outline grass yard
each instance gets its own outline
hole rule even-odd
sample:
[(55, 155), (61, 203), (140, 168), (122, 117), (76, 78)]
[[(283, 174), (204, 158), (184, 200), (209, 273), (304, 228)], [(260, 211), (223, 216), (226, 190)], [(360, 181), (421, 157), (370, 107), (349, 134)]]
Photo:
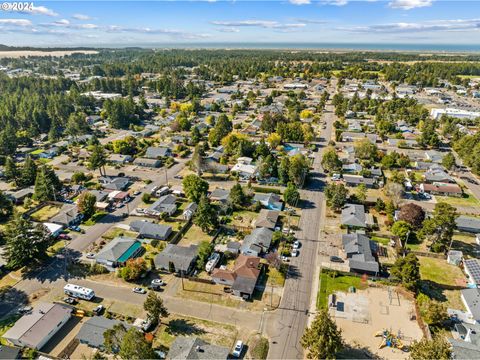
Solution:
[(479, 253), (479, 247), (476, 242), (476, 237), (472, 234), (463, 234), (455, 233), (453, 236), (452, 249), (462, 251), (464, 255), (472, 257), (477, 257)]
[(371, 237), (372, 240), (385, 246), (389, 246), (390, 240), (389, 238), (374, 236)]
[(179, 245), (184, 246), (188, 246), (191, 244), (199, 244), (204, 241), (208, 241), (209, 243), (212, 239), (212, 236), (202, 231), (201, 228), (196, 225), (192, 225), (184, 235), (181, 240), (180, 239)]
[(21, 316), (22, 315), (12, 315), (0, 321), (0, 344), (5, 345), (7, 345), (7, 342), (2, 337), (15, 323)]
[(53, 256), (62, 250), (66, 245), (66, 241), (64, 240), (60, 240), (58, 241), (49, 247), (47, 249), (47, 253), (51, 254), (49, 255), (52, 256)]
[(258, 216), (258, 213), (251, 211), (245, 210), (241, 210), (243, 211), (237, 211), (232, 214), (231, 219), (231, 225), (243, 227), (251, 227)]
[(239, 335), (238, 330), (232, 325), (218, 323), (210, 321), (176, 315), (171, 315), (166, 319), (162, 320), (162, 324), (156, 334), (153, 344), (155, 348), (169, 348), (177, 336), (195, 336), (200, 338), (209, 343), (230, 348), (232, 348)]
[(361, 290), (365, 289), (369, 286), (361, 281), (363, 280), (359, 277), (352, 276), (339, 274), (335, 277), (325, 272), (321, 272), (320, 277), (320, 289), (317, 295), (317, 309), (319, 309), (327, 307), (328, 297), (331, 294), (337, 291), (347, 292), (351, 286)]
[(47, 205), (34, 212), (31, 216), (31, 217), (34, 221), (41, 222), (45, 222), (49, 220), (52, 217), (58, 214), (60, 210), (61, 209), (57, 206), (53, 205)]
[(102, 235), (102, 238), (111, 240), (112, 239), (119, 236), (123, 236), (136, 238), (137, 237), (137, 233), (120, 228), (116, 227), (112, 228)]
[(418, 258), (420, 263), (420, 274), (422, 280), (430, 281), (440, 285), (453, 286), (459, 286), (459, 280), (462, 281), (465, 279), (465, 275), (462, 272), (459, 267), (447, 263), (446, 259), (441, 259), (426, 257), (419, 256)]
[(103, 211), (98, 211), (92, 215), (90, 219), (86, 220), (83, 224), (87, 226), (91, 226), (95, 225), (98, 221), (106, 215), (107, 215), (107, 212)]
[(457, 198), (458, 197), (440, 196), (434, 196), (438, 203), (439, 202), (445, 202), (453, 206), (471, 207), (480, 205), (480, 201), (475, 197), (471, 194), (467, 192), (465, 192), (463, 197)]
[(268, 269), (267, 276), (268, 274), (267, 282), (267, 286), (270, 286), (283, 287), (285, 282), (285, 275), (283, 274), (278, 270), (272, 266), (271, 265)]

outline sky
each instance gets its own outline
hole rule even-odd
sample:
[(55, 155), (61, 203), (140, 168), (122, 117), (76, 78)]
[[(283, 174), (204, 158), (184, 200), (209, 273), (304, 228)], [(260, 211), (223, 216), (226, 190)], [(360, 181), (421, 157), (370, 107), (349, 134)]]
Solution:
[(256, 1), (235, 0), (185, 1), (74, 1), (65, 0), (36, 2), (21, 11), (13, 8), (14, 2), (0, 2), (0, 44), (19, 46), (147, 46), (153, 44), (268, 43), (405, 44), (457, 44), (480, 45), (480, 1), (404, 0), (284, 0)]

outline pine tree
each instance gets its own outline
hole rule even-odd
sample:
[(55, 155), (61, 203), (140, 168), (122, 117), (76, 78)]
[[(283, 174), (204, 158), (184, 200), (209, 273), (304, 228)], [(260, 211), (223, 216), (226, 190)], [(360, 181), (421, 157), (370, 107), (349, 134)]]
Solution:
[(13, 269), (16, 269), (26, 265), (29, 265), (37, 261), (45, 255), (50, 236), (45, 228), (42, 224), (35, 225), (31, 222), (23, 218), (20, 214), (16, 214), (13, 220), (7, 225), (5, 233), (6, 245), (6, 258), (8, 262), (8, 266)]
[(307, 357), (310, 359), (335, 359), (337, 354), (342, 348), (342, 342), (341, 332), (337, 327), (334, 321), (330, 317), (326, 309), (322, 309), (316, 316), (310, 328), (307, 328), (301, 339), (301, 344), (306, 351), (307, 349)]
[[(107, 160), (106, 157), (105, 151), (102, 145), (98, 144), (96, 145), (95, 145), (90, 156), (89, 161), (88, 168), (92, 170), (100, 169), (99, 170), (101, 175), (105, 174), (104, 166), (105, 166)], [(102, 173), (102, 168), (103, 170), (103, 174)]]
[(9, 181), (13, 181), (16, 185), (18, 178), (18, 170), (16, 165), (12, 158), (10, 156), (6, 158), (6, 160), (4, 170), (4, 174), (5, 178)]
[(62, 186), (60, 181), (55, 173), (53, 169), (45, 165), (38, 170), (35, 182), (34, 191), (34, 199), (41, 201), (47, 201), (56, 200), (56, 193), (61, 190)]
[(165, 306), (164, 307), (163, 300), (159, 297), (158, 297), (154, 291), (149, 291), (146, 299), (144, 303), (144, 309), (148, 314), (148, 318), (151, 319), (154, 324), (159, 324), (157, 323), (163, 318), (168, 317), (169, 313)]
[(26, 156), (25, 161), (21, 171), (20, 179), (19, 180), (22, 186), (29, 186), (34, 185), (36, 177), (37, 171), (37, 167), (34, 161), (31, 157), (32, 156)]
[(9, 218), (13, 213), (13, 203), (10, 198), (5, 195), (1, 190), (0, 193), (0, 220), (3, 221)]
[(193, 222), (202, 229), (203, 232), (207, 232), (215, 228), (218, 224), (218, 215), (215, 209), (211, 204), (208, 198), (204, 195), (202, 195), (199, 202), (197, 210), (195, 214)]

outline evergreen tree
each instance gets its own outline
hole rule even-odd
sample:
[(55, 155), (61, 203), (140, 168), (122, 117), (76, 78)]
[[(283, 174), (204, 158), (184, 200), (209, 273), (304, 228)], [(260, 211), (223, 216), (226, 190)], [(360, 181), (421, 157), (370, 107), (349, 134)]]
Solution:
[(36, 178), (37, 171), (37, 167), (33, 159), (28, 155), (25, 160), (24, 164), (22, 168), (19, 181), (22, 186), (29, 186), (34, 185)]
[(391, 275), (396, 278), (400, 280), (403, 286), (407, 289), (412, 291), (416, 291), (420, 278), (419, 263), (418, 258), (412, 253), (410, 253), (404, 257), (398, 257), (391, 269)]
[(215, 209), (211, 204), (209, 200), (204, 193), (202, 194), (199, 202), (198, 207), (194, 216), (193, 222), (202, 229), (203, 232), (208, 232), (218, 226), (218, 215)]
[(317, 314), (313, 322), (310, 327), (306, 329), (301, 339), (301, 344), (306, 351), (307, 349), (307, 357), (310, 359), (336, 359), (336, 354), (343, 348), (343, 341), (341, 336), (341, 332), (337, 327), (334, 321), (330, 317), (326, 309), (322, 309)]
[(11, 199), (1, 191), (0, 192), (0, 221), (3, 221), (9, 218), (13, 213), (13, 203)]
[(193, 174), (190, 174), (185, 177), (182, 182), (183, 187), (186, 195), (192, 202), (198, 203), (202, 195), (206, 195), (210, 184), (198, 176)]
[(164, 307), (163, 300), (159, 297), (158, 297), (154, 291), (149, 291), (146, 299), (144, 303), (144, 309), (148, 314), (148, 318), (156, 325), (163, 318), (168, 317), (169, 313), (165, 306)]
[(285, 190), (283, 194), (283, 198), (286, 203), (292, 206), (296, 206), (300, 198), (300, 194), (297, 188), (294, 184), (290, 182)]
[(452, 358), (451, 344), (440, 334), (436, 336), (431, 340), (424, 338), (422, 340), (413, 342), (410, 346), (410, 359), (415, 360), (424, 360), (429, 359), (444, 360), (448, 360)]
[(246, 200), (246, 195), (242, 187), (239, 183), (236, 183), (231, 189), (229, 195), (229, 199), (232, 205), (236, 208), (240, 208), (245, 204)]
[(5, 231), (6, 247), (5, 255), (8, 262), (8, 266), (13, 269), (17, 269), (27, 265), (31, 265), (43, 257), (44, 257), (49, 243), (50, 236), (45, 228), (42, 224), (35, 224), (23, 218), (20, 214), (16, 214), (13, 220), (9, 223), (8, 223)]
[(57, 192), (61, 190), (62, 186), (60, 181), (55, 173), (55, 171), (46, 165), (41, 166), (37, 173), (34, 189), (34, 199), (41, 201), (48, 201), (55, 200)]
[(134, 360), (153, 359), (157, 358), (156, 354), (152, 348), (152, 344), (146, 341), (144, 334), (135, 327), (131, 327), (124, 335), (121, 343), (120, 348), (119, 354), (122, 359)]
[(342, 163), (338, 156), (337, 152), (336, 152), (334, 147), (328, 147), (330, 148), (326, 149), (323, 155), (321, 163), (322, 166), (326, 171), (331, 172), (339, 171), (342, 167)]
[[(96, 145), (95, 145), (91, 153), (89, 160), (88, 168), (92, 170), (94, 170), (99, 169), (100, 173), (101, 176), (106, 174), (105, 173), (104, 167), (107, 161), (107, 159), (104, 148), (102, 145), (98, 144)], [(102, 170), (103, 168), (103, 172), (102, 174)]]

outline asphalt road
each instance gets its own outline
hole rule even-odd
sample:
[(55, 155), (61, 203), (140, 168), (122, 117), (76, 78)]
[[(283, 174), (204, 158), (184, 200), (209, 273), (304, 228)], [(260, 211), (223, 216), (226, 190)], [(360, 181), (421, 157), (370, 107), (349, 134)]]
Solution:
[[(0, 318), (7, 314), (27, 301), (28, 296), (42, 289), (55, 287), (58, 282), (62, 282), (66, 272), (66, 259), (62, 254), (57, 256), (48, 263), (43, 264), (41, 270), (34, 271), (24, 276), (4, 298), (0, 304)], [(131, 201), (127, 206), (116, 210), (108, 214), (101, 219), (94, 225), (86, 229), (84, 234), (77, 236), (69, 242), (66, 248), (66, 253), (68, 258), (80, 258), (82, 253), (87, 247), (101, 236), (117, 223), (123, 220), (122, 215), (136, 208), (141, 201), (141, 194)], [(154, 186), (158, 186), (165, 185), (166, 179), (163, 175), (151, 180), (153, 182), (141, 189), (142, 192), (150, 192)], [(167, 180), (170, 181), (184, 167), (185, 163), (181, 162), (174, 165), (167, 172)]]
[(309, 316), (315, 316), (308, 313), (313, 297), (317, 297), (312, 292), (318, 253), (320, 248), (326, 245), (319, 239), (323, 214), (322, 210), (324, 199), (323, 189), (325, 175), (321, 166), (321, 161), (323, 150), (331, 137), (333, 124), (336, 118), (333, 112), (333, 106), (328, 105), (323, 117), (326, 122), (327, 126), (322, 135), (322, 139), (318, 144), (320, 148), (316, 155), (308, 183), (302, 193), (302, 214), (299, 225), (300, 230), (295, 235), (301, 243), (298, 257), (291, 260), (288, 274), (281, 303), (278, 309), (266, 315), (265, 329), (270, 339), (269, 359), (304, 359), (304, 353), (300, 341), (308, 322)]

